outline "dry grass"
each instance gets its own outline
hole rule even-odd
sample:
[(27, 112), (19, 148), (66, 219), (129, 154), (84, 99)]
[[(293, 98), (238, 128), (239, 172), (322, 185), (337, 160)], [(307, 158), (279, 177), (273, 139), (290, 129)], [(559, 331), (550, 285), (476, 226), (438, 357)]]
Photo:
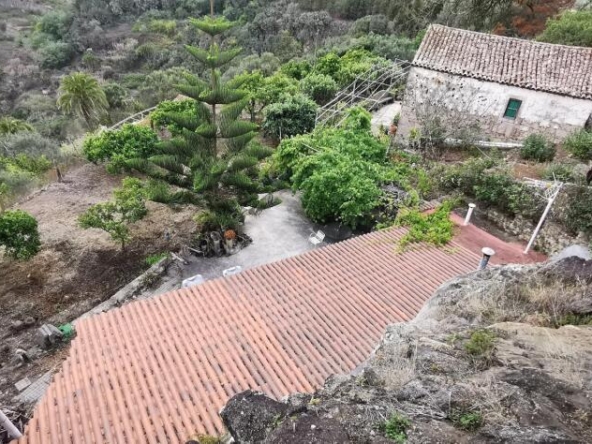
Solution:
[(477, 298), (474, 294), (470, 294), (454, 309), (460, 309), (463, 317), (488, 325), (501, 322), (522, 322), (534, 325), (555, 327), (561, 324), (566, 315), (573, 314), (573, 306), (587, 297), (588, 287), (583, 283), (568, 284), (560, 282), (546, 282), (535, 275), (530, 278), (519, 282), (506, 282), (490, 284)]
[(386, 389), (393, 390), (399, 389), (416, 377), (416, 360), (418, 341), (411, 345), (404, 343), (389, 344), (381, 347), (376, 353), (374, 357), (373, 367), (384, 383)]

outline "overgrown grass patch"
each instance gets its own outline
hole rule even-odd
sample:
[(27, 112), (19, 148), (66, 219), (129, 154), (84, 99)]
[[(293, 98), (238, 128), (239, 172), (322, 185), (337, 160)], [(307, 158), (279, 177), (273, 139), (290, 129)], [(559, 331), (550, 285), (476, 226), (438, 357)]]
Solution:
[(379, 426), (379, 431), (384, 434), (385, 437), (391, 439), (397, 443), (404, 444), (407, 440), (407, 431), (411, 426), (410, 420), (398, 413), (393, 413), (391, 417)]
[(451, 420), (455, 427), (467, 431), (471, 432), (475, 431), (480, 428), (483, 424), (484, 420), (482, 415), (479, 411), (458, 409), (454, 409), (449, 415), (449, 419)]

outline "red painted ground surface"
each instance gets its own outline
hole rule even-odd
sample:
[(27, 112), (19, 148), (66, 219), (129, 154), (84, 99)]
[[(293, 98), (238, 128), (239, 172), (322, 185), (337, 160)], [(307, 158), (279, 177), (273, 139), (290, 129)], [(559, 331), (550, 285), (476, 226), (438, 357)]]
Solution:
[(463, 226), (464, 219), (453, 213), (450, 217), (458, 227), (454, 240), (471, 251), (481, 255), (481, 248), (488, 247), (494, 249), (496, 254), (492, 259), (492, 263), (496, 265), (514, 263), (525, 264), (543, 262), (547, 260), (547, 256), (541, 252), (532, 251), (527, 255), (523, 253), (527, 243), (509, 243), (502, 240), (473, 225)]

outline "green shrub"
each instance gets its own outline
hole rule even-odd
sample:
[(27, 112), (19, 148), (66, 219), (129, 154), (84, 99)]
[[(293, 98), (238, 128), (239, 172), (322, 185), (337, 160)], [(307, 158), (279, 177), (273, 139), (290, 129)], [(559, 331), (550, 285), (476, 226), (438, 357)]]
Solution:
[(389, 419), (382, 424), (379, 428), (384, 434), (385, 437), (390, 439), (394, 441), (399, 444), (404, 444), (407, 440), (407, 431), (411, 426), (411, 422), (406, 418), (398, 413), (394, 413)]
[(140, 180), (128, 177), (123, 180), (122, 187), (114, 191), (114, 201), (95, 205), (88, 209), (85, 213), (80, 216), (78, 220), (81, 227), (86, 229), (91, 228), (97, 228), (106, 231), (115, 240), (121, 243), (122, 249), (131, 238), (128, 224), (135, 222), (143, 218), (148, 213), (145, 204), (145, 191), (144, 186)]
[(379, 204), (383, 193), (380, 187), (383, 183), (391, 182), (395, 176), (385, 161), (386, 143), (376, 138), (366, 129), (365, 120), (352, 110), (351, 121), (342, 128), (326, 128), (309, 135), (303, 135), (282, 141), (274, 156), (274, 168), (285, 177), (291, 177), (294, 189), (303, 191), (302, 200), (306, 214), (315, 221), (321, 223), (339, 220), (353, 228), (362, 226), (367, 227), (373, 224), (373, 212)]
[(580, 231), (592, 237), (592, 188), (585, 186), (579, 186), (569, 191), (569, 205), (567, 205), (564, 222), (568, 229), (576, 236)]
[(120, 108), (124, 106), (125, 100), (128, 96), (128, 90), (119, 84), (117, 83), (111, 82), (103, 85), (102, 84), (102, 88), (105, 93), (106, 98), (110, 108)]
[(449, 416), (449, 417), (453, 423), (457, 428), (471, 432), (475, 431), (480, 428), (483, 424), (483, 417), (481, 413), (477, 411), (467, 411), (460, 409), (454, 409)]
[(281, 72), (289, 77), (299, 81), (305, 78), (312, 70), (312, 65), (306, 60), (291, 60), (281, 66)]
[(102, 60), (91, 51), (92, 50), (87, 50), (83, 55), (81, 60), (84, 66), (88, 69), (92, 71), (98, 70), (101, 66)]
[(39, 157), (33, 157), (26, 154), (19, 154), (13, 157), (0, 157), (0, 169), (5, 169), (11, 166), (36, 175), (40, 174), (50, 169), (53, 164), (43, 155)]
[(582, 160), (592, 160), (592, 132), (582, 129), (572, 134), (565, 140), (563, 145), (565, 149), (571, 153), (576, 157)]
[(61, 42), (49, 42), (40, 49), (41, 59), (41, 68), (46, 69), (59, 69), (68, 65), (72, 59), (74, 55), (73, 49), (69, 43)]
[(59, 155), (59, 148), (54, 140), (52, 140), (36, 132), (21, 132), (5, 136), (0, 139), (0, 154), (11, 157), (15, 157), (20, 154), (24, 154), (31, 157), (36, 157), (45, 156), (50, 159), (56, 159)]
[(175, 20), (151, 20), (148, 24), (148, 30), (151, 32), (164, 34), (170, 36), (175, 35), (176, 31), (176, 25), (177, 25)]
[(338, 89), (337, 83), (329, 76), (321, 74), (310, 74), (300, 82), (300, 86), (301, 90), (310, 97), (318, 104), (322, 105), (330, 101), (334, 96)]
[(73, 15), (71, 11), (61, 10), (54, 10), (48, 12), (41, 17), (37, 23), (36, 30), (51, 36), (56, 40), (63, 40), (69, 29), (73, 19)]
[(182, 119), (190, 119), (195, 116), (196, 109), (194, 100), (186, 100), (164, 101), (159, 103), (154, 111), (150, 114), (150, 118), (153, 124), (157, 127), (166, 127), (170, 130), (172, 135), (180, 135), (182, 131), (182, 126), (178, 125), (171, 117), (171, 114)]
[(494, 332), (490, 330), (482, 329), (473, 332), (470, 338), (464, 345), (465, 351), (471, 355), (478, 357), (487, 356), (491, 354), (495, 346), (495, 342), (496, 336)]
[(312, 131), (315, 126), (317, 104), (303, 95), (297, 95), (295, 96), (284, 96), (281, 102), (269, 105), (265, 112), (265, 121), (263, 125), (263, 129), (266, 135), (271, 136), (280, 140), (284, 138), (306, 133)]
[(454, 227), (454, 223), (450, 219), (450, 214), (454, 205), (452, 201), (448, 201), (443, 204), (434, 212), (430, 214), (423, 214), (417, 209), (411, 209), (407, 208), (401, 209), (396, 221), (396, 225), (408, 227), (408, 232), (399, 240), (399, 248), (403, 249), (412, 243), (418, 243), (423, 242), (432, 244), (438, 246), (443, 246), (452, 240)]
[(126, 167), (127, 161), (134, 159), (145, 159), (155, 153), (158, 140), (157, 135), (149, 128), (137, 125), (126, 124), (120, 130), (109, 130), (94, 134), (89, 135), (83, 142), (83, 152), (89, 161), (94, 162), (98, 162), (109, 161), (109, 171), (117, 172)]
[(0, 246), (4, 247), (4, 250), (7, 255), (15, 259), (29, 259), (38, 253), (41, 247), (40, 238), (38, 230), (38, 224), (35, 218), (23, 211), (19, 210), (3, 212), (0, 216)]
[(570, 165), (562, 164), (550, 164), (545, 170), (542, 175), (543, 179), (552, 181), (557, 180), (564, 182), (572, 182), (575, 180), (575, 176), (574, 169)]
[(538, 38), (541, 41), (559, 44), (579, 46), (592, 46), (592, 11), (588, 10), (580, 11), (566, 11), (560, 17), (549, 19), (546, 29)]
[(548, 162), (554, 159), (556, 152), (555, 145), (544, 136), (537, 134), (532, 134), (526, 138), (520, 151), (520, 155), (523, 159), (534, 160), (540, 162)]

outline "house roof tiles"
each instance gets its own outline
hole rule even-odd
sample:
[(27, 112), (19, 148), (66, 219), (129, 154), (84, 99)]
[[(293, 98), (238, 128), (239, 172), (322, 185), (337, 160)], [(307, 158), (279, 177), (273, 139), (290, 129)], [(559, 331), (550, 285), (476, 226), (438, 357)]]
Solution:
[(440, 25), (431, 25), (417, 53), (413, 63), (415, 66), (462, 76), (471, 77), (492, 82), (586, 99), (592, 99), (592, 48), (559, 45), (461, 30)]
[(397, 252), (397, 243), (405, 230), (393, 229), (362, 236), (298, 256), (146, 300), (131, 303), (119, 309), (81, 320), (77, 325), (77, 337), (72, 341), (70, 354), (39, 404), (19, 443), (40, 444), (71, 443), (181, 443), (194, 433), (219, 434), (223, 429), (218, 411), (232, 395), (249, 388), (264, 391), (278, 398), (294, 392), (311, 392), (332, 374), (350, 371), (363, 362), (376, 345), (388, 323), (410, 320), (440, 284), (457, 275), (474, 270), (480, 256), (454, 241), (445, 249), (419, 245), (403, 253)]

